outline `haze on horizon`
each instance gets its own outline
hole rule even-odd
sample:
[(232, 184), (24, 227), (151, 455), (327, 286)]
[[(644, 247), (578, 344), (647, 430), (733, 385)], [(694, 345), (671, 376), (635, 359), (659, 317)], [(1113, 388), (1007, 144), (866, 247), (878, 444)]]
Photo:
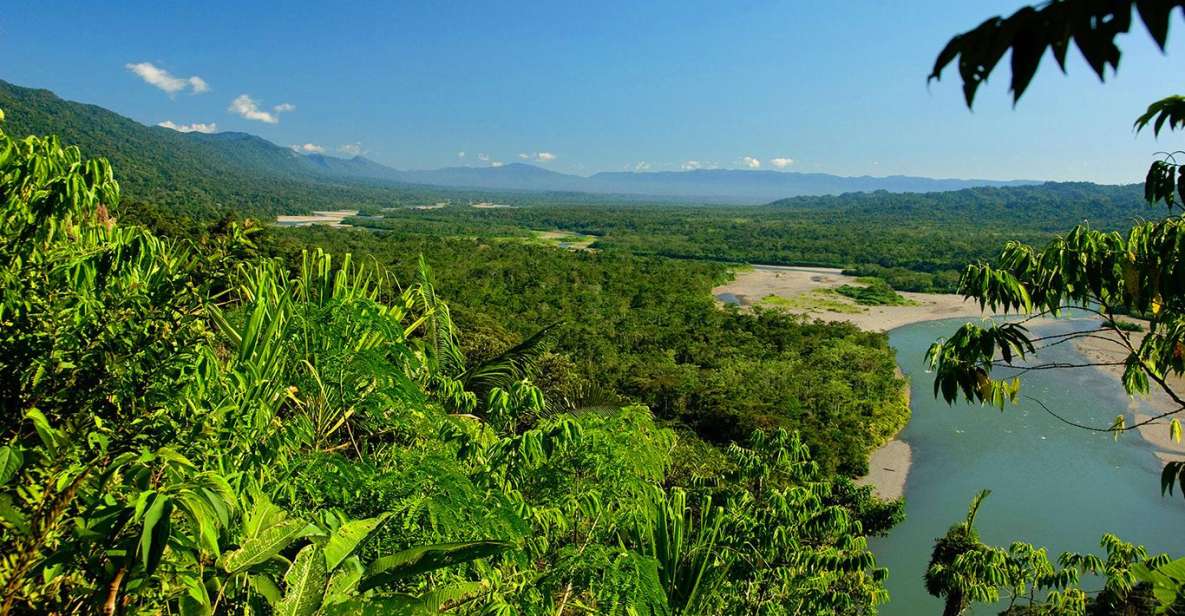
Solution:
[[(980, 95), (974, 113), (965, 110), (955, 73), (927, 87), (925, 76), (949, 36), (975, 26), (987, 15), (1014, 11), (1023, 2), (950, 3), (924, 0), (905, 11), (870, 1), (821, 6), (806, 2), (727, 5), (704, 2), (589, 5), (568, 1), (493, 7), (485, 4), (356, 4), (344, 7), (302, 2), (264, 8), (220, 1), (185, 7), (150, 3), (17, 5), (0, 14), (0, 52), (6, 61), (0, 78), (114, 110), (144, 123), (184, 130), (249, 132), (300, 151), (366, 157), (401, 169), (526, 162), (565, 173), (706, 168), (766, 169), (851, 175), (902, 175), (996, 179), (1088, 180), (1104, 183), (1138, 182), (1152, 153), (1162, 149), (1149, 132), (1136, 137), (1130, 126), (1148, 102), (1170, 93), (1171, 66), (1137, 24), (1124, 40), (1120, 75), (1101, 85), (1075, 51), (1067, 77), (1047, 58), (1021, 104), (1014, 109), (998, 75)], [(1170, 33), (1168, 56), (1185, 50), (1185, 36)]]

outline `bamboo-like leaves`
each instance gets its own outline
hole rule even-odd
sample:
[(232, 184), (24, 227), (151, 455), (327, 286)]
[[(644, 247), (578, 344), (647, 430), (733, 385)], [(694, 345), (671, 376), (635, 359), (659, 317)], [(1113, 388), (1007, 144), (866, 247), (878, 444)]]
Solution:
[(173, 510), (173, 501), (167, 496), (159, 493), (151, 496), (151, 503), (145, 512), (139, 547), (140, 558), (148, 574), (154, 572), (159, 564), (171, 533), (171, 521), (170, 516)]

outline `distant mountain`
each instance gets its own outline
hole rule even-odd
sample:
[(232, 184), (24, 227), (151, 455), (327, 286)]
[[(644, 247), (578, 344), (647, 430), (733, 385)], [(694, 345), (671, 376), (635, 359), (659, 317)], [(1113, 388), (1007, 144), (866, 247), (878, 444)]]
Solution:
[(308, 165), (317, 173), (332, 177), (344, 179), (362, 179), (386, 181), (399, 183), (404, 181), (404, 173), (357, 155), (352, 158), (341, 158), (315, 153), (302, 156)]
[(891, 192), (937, 192), (984, 186), (1012, 186), (1034, 184), (1039, 182), (1025, 180), (1003, 181), (971, 179), (940, 179), (905, 176), (875, 177), (871, 176), (847, 177), (827, 174), (750, 170), (692, 170), (680, 172), (608, 172), (595, 174), (589, 179), (597, 192), (618, 192), (656, 194), (684, 197), (711, 197), (763, 202), (789, 197), (837, 194), (883, 190)]
[(79, 145), (87, 155), (110, 158), (128, 197), (176, 207), (236, 207), (251, 211), (275, 212), (322, 207), (389, 204), (394, 197), (389, 190), (417, 193), (441, 189), (569, 192), (738, 203), (762, 203), (789, 197), (877, 191), (926, 193), (984, 186), (1030, 185), (1037, 182), (911, 177), (846, 177), (815, 173), (737, 170), (699, 170), (679, 172), (605, 172), (586, 177), (556, 172), (533, 165), (517, 163), (494, 167), (452, 167), (430, 170), (398, 170), (359, 156), (347, 159), (317, 154), (303, 155), (250, 134), (235, 132), (209, 134), (177, 132), (166, 128), (145, 126), (101, 107), (66, 101), (46, 90), (24, 88), (0, 81), (0, 106), (8, 115), (4, 129), (13, 135), (58, 133), (65, 143)]
[(433, 170), (408, 171), (403, 173), (406, 180), (414, 183), (463, 188), (475, 188), (495, 190), (564, 191), (587, 192), (597, 192), (589, 189), (588, 179), (578, 176), (560, 173), (529, 164), (514, 163), (501, 166), (481, 167), (451, 167)]
[(602, 172), (589, 177), (560, 173), (529, 164), (517, 163), (495, 167), (451, 167), (433, 170), (397, 170), (363, 158), (343, 159), (318, 155), (310, 155), (323, 172), (337, 175), (452, 188), (521, 191), (554, 191), (643, 196), (742, 203), (763, 203), (779, 199), (800, 196), (835, 195), (854, 192), (887, 191), (897, 193), (941, 192), (976, 187), (998, 187), (1032, 185), (1042, 182), (1027, 180), (1000, 181), (968, 179), (940, 179), (906, 176), (875, 177), (871, 176), (847, 177), (826, 174), (744, 170), (697, 170), (678, 172)]

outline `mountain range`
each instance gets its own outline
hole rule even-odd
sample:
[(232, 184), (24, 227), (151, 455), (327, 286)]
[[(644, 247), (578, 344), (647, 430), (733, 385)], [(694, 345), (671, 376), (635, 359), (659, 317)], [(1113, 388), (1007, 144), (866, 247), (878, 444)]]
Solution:
[(27, 88), (0, 81), (0, 107), (8, 117), (3, 129), (11, 134), (59, 134), (64, 143), (80, 145), (86, 155), (110, 158), (128, 197), (181, 207), (194, 199), (210, 207), (238, 207), (253, 211), (288, 211), (346, 204), (380, 204), (391, 199), (391, 189), (419, 194), (443, 190), (588, 193), (628, 198), (743, 203), (762, 203), (789, 197), (884, 190), (891, 192), (935, 192), (982, 186), (1028, 185), (1038, 182), (892, 176), (884, 177), (847, 177), (827, 174), (752, 170), (696, 170), (676, 172), (602, 172), (587, 177), (557, 172), (523, 163), (484, 167), (451, 167), (427, 170), (398, 170), (363, 157), (341, 158), (319, 154), (305, 155), (253, 135), (238, 132), (188, 133), (142, 124), (101, 107), (64, 100), (49, 91)]
[(702, 169), (674, 172), (601, 172), (588, 177), (556, 172), (530, 164), (516, 163), (493, 167), (451, 167), (429, 170), (397, 170), (359, 156), (349, 159), (313, 154), (307, 157), (322, 170), (332, 175), (393, 181), (402, 183), (473, 189), (581, 192), (599, 194), (630, 195), (747, 203), (762, 203), (787, 197), (824, 195), (883, 190), (891, 192), (938, 192), (974, 187), (1031, 185), (1039, 182), (1025, 180), (1003, 181), (967, 179), (941, 179), (905, 176), (875, 177), (871, 176), (849, 177), (826, 174), (752, 170)]

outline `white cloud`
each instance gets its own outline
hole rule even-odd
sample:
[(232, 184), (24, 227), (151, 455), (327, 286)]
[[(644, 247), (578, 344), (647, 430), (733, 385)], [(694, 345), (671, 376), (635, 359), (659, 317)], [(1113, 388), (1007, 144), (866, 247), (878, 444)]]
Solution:
[(167, 120), (159, 123), (158, 126), (171, 129), (180, 132), (187, 133), (191, 132), (206, 133), (213, 133), (217, 131), (217, 127), (216, 123), (201, 123), (183, 124), (179, 125)]
[(523, 160), (526, 160), (530, 158), (530, 155), (526, 153), (519, 153), (517, 157)]
[(289, 103), (282, 103), (273, 107), (273, 111), (278, 112), (276, 113), (292, 112), (296, 110), (296, 105)]
[(779, 158), (774, 158), (769, 161), (771, 165), (779, 169), (784, 169), (794, 164), (795, 160), (791, 158), (785, 157), (777, 157)]
[(703, 166), (702, 163), (696, 160), (687, 160), (680, 165), (680, 168), (685, 171), (700, 169)]
[(250, 120), (260, 121), (265, 123), (274, 124), (278, 123), (279, 119), (277, 115), (266, 111), (260, 110), (257, 102), (246, 94), (242, 94), (233, 100), (228, 108), (228, 110)]
[(651, 164), (645, 161), (641, 161), (635, 164), (633, 168), (635, 172), (647, 171), (651, 169)]
[(296, 152), (305, 154), (318, 153), (316, 154), (324, 153), (325, 149), (324, 147), (310, 143), (306, 143), (304, 144), (300, 144), (289, 146)]
[(490, 164), (491, 167), (500, 167), (504, 165), (504, 163), (500, 161), (491, 161)]
[(177, 77), (171, 74), (166, 70), (147, 62), (129, 63), (124, 66), (149, 84), (154, 86), (172, 95), (187, 89), (193, 94), (199, 94), (209, 91), (209, 86), (205, 80), (197, 76), (193, 76), (186, 78)]
[(338, 146), (337, 151), (352, 156), (361, 156), (365, 151), (359, 142), (349, 144), (345, 144)]
[(536, 154), (536, 161), (544, 163), (552, 161), (556, 159), (556, 155), (550, 152), (540, 152)]
[(483, 153), (479, 153), (477, 156), (480, 161), (486, 162), (490, 160), (490, 156), (487, 154)]
[(461, 151), (457, 153), (457, 157), (460, 159), (464, 159), (466, 156), (466, 152), (462, 151)]
[(741, 159), (742, 164), (750, 169), (758, 169), (761, 165), (761, 161), (758, 159), (751, 156), (746, 156)]

